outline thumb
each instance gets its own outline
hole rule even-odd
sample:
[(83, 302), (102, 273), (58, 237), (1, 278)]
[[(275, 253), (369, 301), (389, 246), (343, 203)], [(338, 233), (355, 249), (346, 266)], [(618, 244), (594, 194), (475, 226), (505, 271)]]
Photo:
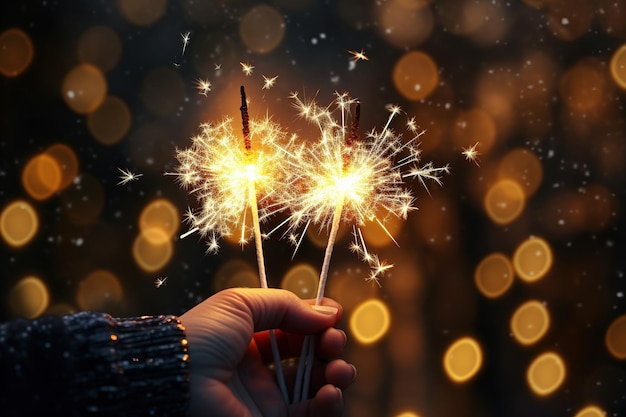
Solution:
[(239, 288), (228, 290), (243, 303), (248, 311), (255, 332), (272, 329), (278, 329), (292, 333), (301, 334), (310, 334), (319, 332), (336, 324), (341, 316), (341, 305), (330, 299), (324, 299), (321, 306), (314, 306), (309, 302), (302, 300), (290, 291), (279, 289)]

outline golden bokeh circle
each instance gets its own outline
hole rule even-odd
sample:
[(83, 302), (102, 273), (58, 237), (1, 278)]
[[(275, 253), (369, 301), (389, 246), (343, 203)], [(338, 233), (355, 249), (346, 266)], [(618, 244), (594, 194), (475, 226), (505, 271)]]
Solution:
[(29, 36), (23, 30), (16, 28), (10, 28), (0, 34), (0, 73), (7, 77), (14, 77), (19, 75), (28, 68), (32, 61), (34, 54), (34, 50), (32, 42)]
[(503, 254), (499, 253), (493, 253), (482, 259), (476, 268), (474, 275), (475, 284), (481, 293), (488, 298), (497, 298), (504, 294), (511, 286), (513, 282), (514, 274), (513, 267), (509, 258)]
[(263, 4), (252, 8), (240, 19), (239, 32), (242, 42), (252, 51), (256, 53), (263, 54), (267, 53), (275, 49), (282, 41), (285, 35), (286, 29), (285, 21), (279, 12), (271, 6)]
[(482, 365), (482, 351), (480, 346), (476, 340), (470, 337), (464, 337), (457, 340), (449, 346), (444, 355), (443, 362), (444, 369), (448, 377), (453, 381), (458, 383), (462, 383), (467, 381), (476, 375)]
[(9, 304), (13, 313), (18, 316), (33, 319), (39, 316), (45, 311), (49, 304), (50, 299), (48, 290), (46, 286), (40, 278), (32, 276), (28, 276), (20, 280), (11, 290), (9, 297)]
[(535, 153), (524, 148), (510, 150), (500, 161), (498, 167), (498, 173), (501, 178), (506, 179), (514, 180), (521, 186), (525, 196), (529, 197), (534, 194), (541, 184), (543, 177), (543, 168), (539, 159)]
[(385, 2), (374, 8), (379, 22), (377, 26), (380, 34), (387, 42), (396, 47), (401, 48), (413, 48), (423, 43), (431, 33), (434, 27), (435, 21), (433, 14), (426, 0), (409, 1), (403, 0), (393, 0)]
[(98, 108), (102, 103), (106, 96), (108, 86), (105, 78), (100, 69), (90, 64), (80, 64), (68, 72), (64, 79), (61, 90), (63, 99), (70, 108), (77, 113), (84, 114), (89, 114)]
[(514, 253), (513, 260), (513, 266), (518, 276), (523, 280), (529, 282), (533, 282), (544, 277), (551, 267), (553, 262), (553, 257), (551, 249), (547, 242), (541, 238), (531, 237), (520, 244)]
[(523, 211), (526, 200), (521, 186), (516, 181), (504, 179), (500, 180), (490, 187), (485, 196), (483, 204), (486, 212), (491, 220), (497, 224), (503, 225), (508, 224), (515, 220)]
[(547, 309), (543, 303), (535, 300), (531, 300), (526, 302), (517, 308), (512, 317), (510, 323), (510, 327), (513, 335), (518, 342), (523, 345), (530, 345), (535, 343), (542, 338), (549, 329), (550, 321), (550, 317)]
[(613, 54), (610, 63), (610, 72), (613, 79), (616, 84), (621, 88), (626, 90), (626, 43), (617, 49)]
[(120, 141), (127, 133), (130, 128), (131, 122), (131, 113), (127, 104), (120, 98), (113, 96), (107, 96), (99, 107), (87, 116), (87, 126), (90, 132), (97, 141), (106, 145), (111, 145)]
[[(146, 205), (142, 211), (139, 218), (139, 228), (142, 233), (145, 231), (152, 231), (146, 234), (145, 238), (155, 244), (160, 244), (164, 241), (160, 239), (170, 240), (174, 235), (178, 229), (180, 224), (180, 216), (177, 209), (172, 202), (164, 198), (157, 198)], [(153, 229), (158, 229), (164, 233), (153, 233)]]
[(303, 299), (308, 299), (315, 298), (317, 288), (319, 280), (319, 272), (309, 264), (303, 263), (291, 267), (284, 276), (281, 283), (281, 288), (291, 291), (299, 297)]
[(111, 307), (120, 303), (123, 298), (123, 291), (122, 286), (118, 278), (111, 271), (99, 269), (91, 272), (80, 282), (76, 296), (77, 304), (81, 310), (88, 311), (108, 311)]
[(368, 299), (357, 306), (350, 316), (349, 325), (350, 329), (355, 340), (359, 343), (365, 345), (369, 345), (377, 342), (386, 335), (391, 321), (389, 309), (381, 300), (375, 299)]
[(161, 269), (167, 265), (173, 256), (173, 243), (164, 230), (159, 227), (152, 227), (144, 230), (135, 238), (132, 249), (133, 256), (137, 265), (145, 271), (150, 272), (155, 272)]
[(595, 109), (603, 102), (606, 88), (606, 79), (602, 69), (597, 65), (591, 62), (581, 62), (567, 69), (565, 73), (561, 78), (559, 89), (560, 97), (568, 108), (577, 112), (589, 112)]
[(61, 180), (59, 188), (63, 189), (67, 187), (71, 184), (78, 174), (79, 165), (78, 158), (74, 150), (65, 144), (61, 143), (57, 143), (52, 145), (46, 149), (45, 153), (51, 157), (57, 162), (61, 175)]
[(104, 72), (111, 70), (116, 66), (120, 58), (122, 50), (122, 43), (117, 33), (112, 29), (106, 26), (95, 25), (88, 29), (80, 35), (77, 47), (77, 53), (81, 62), (93, 64), (99, 68)]
[(165, 12), (167, 4), (167, 0), (117, 0), (116, 4), (119, 11), (126, 20), (133, 24), (140, 26), (149, 26), (156, 22)]
[(439, 75), (437, 66), (431, 56), (421, 51), (414, 50), (403, 55), (396, 63), (393, 70), (393, 81), (396, 88), (399, 93), (406, 98), (413, 101), (421, 100), (429, 96), (435, 89), (439, 81)]
[(7, 205), (0, 214), (0, 233), (5, 242), (12, 247), (20, 247), (26, 245), (31, 240), (38, 230), (39, 226), (39, 220), (36, 211), (27, 201), (21, 200), (17, 200)]
[(605, 344), (611, 355), (617, 359), (622, 360), (626, 359), (626, 315), (622, 315), (613, 321), (606, 331), (605, 338)]
[(562, 359), (557, 353), (551, 352), (547, 352), (540, 355), (534, 359), (528, 368), (526, 376), (527, 382), (533, 392), (540, 396), (546, 396), (551, 394), (559, 388), (563, 382), (566, 375), (566, 366)]
[(25, 166), (22, 172), (22, 184), (27, 193), (33, 198), (41, 201), (49, 198), (60, 189), (62, 182), (62, 175), (61, 168), (56, 159), (45, 153), (41, 153), (31, 158)]
[(594, 405), (589, 405), (580, 410), (576, 413), (574, 417), (606, 417), (606, 413), (601, 409), (598, 407)]
[(232, 259), (221, 266), (213, 276), (213, 287), (216, 292), (229, 288), (256, 288), (260, 287), (260, 282), (258, 274), (252, 267), (250, 264), (240, 259)]

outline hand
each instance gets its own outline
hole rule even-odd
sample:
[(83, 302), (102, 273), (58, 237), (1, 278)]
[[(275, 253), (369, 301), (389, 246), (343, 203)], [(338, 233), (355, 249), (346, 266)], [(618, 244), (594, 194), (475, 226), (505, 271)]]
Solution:
[[(341, 316), (341, 305), (329, 299), (325, 299), (321, 308), (316, 309), (289, 291), (276, 289), (227, 289), (216, 294), (190, 310), (180, 318), (186, 329), (190, 356), (190, 416), (201, 416), (246, 417), (250, 416), (277, 417), (295, 416), (318, 417), (332, 417), (341, 415), (343, 408), (342, 390), (348, 387), (356, 376), (355, 368), (337, 357), (342, 354), (346, 339), (345, 333), (333, 327)], [(299, 356), (304, 335), (317, 334), (316, 353), (319, 359), (326, 362), (315, 368), (312, 389), (317, 390), (314, 397), (297, 404), (286, 405), (282, 399), (274, 374), (266, 365), (272, 359), (268, 331), (275, 328), (282, 359)], [(293, 383), (287, 379), (287, 386), (293, 389)]]

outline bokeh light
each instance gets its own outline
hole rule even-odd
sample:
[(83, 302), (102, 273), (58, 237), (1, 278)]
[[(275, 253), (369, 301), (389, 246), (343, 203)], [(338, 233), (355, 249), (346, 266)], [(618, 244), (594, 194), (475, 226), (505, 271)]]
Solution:
[(470, 337), (464, 337), (457, 340), (449, 346), (444, 355), (443, 364), (446, 375), (453, 381), (457, 383), (462, 383), (467, 381), (474, 377), (481, 367), (483, 361), (481, 348), (477, 341)]
[(580, 113), (589, 112), (596, 109), (602, 101), (607, 87), (607, 81), (604, 74), (604, 70), (594, 61), (584, 61), (568, 69), (561, 79), (559, 93), (566, 106), (573, 111)]
[(34, 52), (33, 44), (29, 36), (23, 30), (16, 28), (12, 28), (0, 33), (0, 73), (7, 77), (15, 77), (19, 75), (27, 69), (33, 60)]
[(286, 29), (286, 25), (284, 19), (278, 11), (272, 7), (267, 5), (259, 5), (250, 9), (241, 19), (239, 27), (239, 32), (242, 42), (252, 51), (256, 53), (263, 54), (267, 53), (275, 49), (282, 41), (285, 35)]
[(412, 411), (404, 411), (394, 415), (394, 417), (420, 417), (420, 415)]
[(91, 64), (100, 68), (104, 73), (116, 67), (122, 52), (122, 44), (118, 34), (110, 27), (97, 25), (90, 28), (82, 33), (78, 41), (77, 50), (78, 56), (81, 62)]
[(555, 392), (561, 385), (565, 379), (566, 373), (566, 367), (561, 357), (557, 353), (551, 352), (546, 352), (536, 357), (529, 366), (526, 375), (527, 382), (534, 393), (540, 396), (546, 396)]
[(41, 153), (34, 156), (27, 162), (22, 172), (22, 184), (27, 193), (36, 200), (44, 200), (49, 198), (60, 189), (62, 181), (62, 172), (58, 162), (52, 157), (45, 153)]
[(460, 112), (457, 116), (451, 132), (455, 145), (460, 148), (467, 148), (479, 142), (480, 146), (479, 152), (484, 155), (489, 152), (494, 144), (496, 137), (496, 127), (492, 118), (484, 109), (475, 108)]
[(540, 185), (543, 178), (543, 169), (541, 163), (538, 158), (533, 152), (523, 148), (520, 148), (509, 151), (500, 161), (498, 171), (501, 178), (509, 179), (517, 182), (522, 188), (526, 197), (533, 195)]
[(131, 114), (127, 104), (119, 98), (114, 96), (107, 96), (99, 107), (87, 116), (87, 125), (90, 132), (96, 140), (106, 145), (110, 145), (120, 141), (127, 133), (130, 128), (131, 122)]
[(404, 54), (396, 63), (393, 70), (392, 78), (397, 91), (407, 99), (415, 101), (423, 99), (429, 96), (435, 89), (439, 81), (439, 74), (437, 66), (431, 56), (421, 51), (416, 50)]
[(20, 247), (29, 243), (39, 229), (39, 221), (37, 213), (29, 202), (22, 200), (17, 200), (4, 207), (0, 215), (0, 233), (4, 241), (9, 245), (13, 247)]
[(548, 330), (550, 325), (550, 317), (547, 309), (543, 303), (535, 300), (531, 300), (524, 303), (515, 310), (510, 322), (510, 327), (513, 335), (518, 342), (523, 345), (532, 345), (542, 338)]
[(63, 82), (61, 91), (63, 99), (70, 108), (77, 113), (82, 114), (87, 114), (92, 112), (98, 108), (105, 99), (108, 87), (107, 82), (100, 69), (90, 64), (80, 64), (68, 72)]
[(303, 299), (310, 299), (315, 297), (319, 279), (319, 272), (309, 264), (303, 263), (292, 266), (285, 274), (281, 282), (281, 288), (291, 291), (299, 297)]
[(552, 250), (546, 241), (537, 237), (531, 237), (520, 244), (515, 251), (513, 258), (513, 266), (518, 276), (523, 280), (527, 282), (532, 282), (540, 279), (545, 276), (552, 266), (553, 260)]
[(577, 412), (574, 417), (605, 417), (607, 414), (600, 408), (594, 405), (588, 405), (582, 409)]
[[(220, 291), (229, 288), (256, 288), (260, 287), (260, 283), (258, 273), (254, 270), (250, 264), (240, 259), (231, 259), (222, 265), (210, 279), (213, 283), (214, 291)], [(207, 281), (209, 281), (209, 277), (207, 277)]]
[(610, 72), (613, 79), (616, 84), (621, 88), (626, 90), (626, 43), (617, 49), (613, 54), (610, 63)]
[(490, 219), (497, 224), (505, 225), (517, 219), (524, 209), (526, 200), (521, 186), (516, 181), (504, 179), (497, 182), (487, 191), (484, 200), (484, 208)]
[(40, 278), (33, 276), (27, 276), (19, 281), (12, 289), (9, 295), (9, 304), (13, 313), (17, 316), (32, 319), (39, 317), (45, 311), (49, 304), (50, 298), (48, 289), (45, 284)]
[(626, 359), (626, 315), (622, 315), (613, 321), (608, 328), (605, 335), (605, 344), (611, 355), (620, 360)]
[(513, 282), (514, 274), (513, 267), (509, 258), (501, 253), (493, 253), (482, 259), (476, 268), (474, 275), (475, 284), (481, 293), (488, 298), (497, 298), (504, 294), (511, 286)]
[[(171, 201), (163, 198), (157, 198), (146, 205), (142, 211), (139, 218), (139, 228), (141, 233), (146, 235), (145, 238), (152, 243), (159, 245), (171, 239), (178, 230), (180, 223), (180, 216), (177, 209)], [(163, 233), (155, 233), (153, 229), (157, 229)]]
[(550, 0), (547, 10), (549, 14), (547, 24), (553, 35), (557, 38), (567, 41), (571, 41), (581, 36), (590, 29), (591, 24), (593, 20), (594, 12), (591, 4), (585, 0)]
[(60, 170), (61, 178), (59, 188), (61, 190), (69, 186), (74, 180), (78, 174), (79, 170), (79, 163), (78, 158), (74, 150), (64, 143), (56, 143), (47, 148), (44, 153), (55, 160)]
[(143, 230), (135, 239), (132, 248), (133, 257), (139, 267), (148, 272), (155, 272), (161, 269), (167, 265), (173, 256), (174, 250), (172, 242), (165, 231), (159, 227), (153, 227)]
[(391, 322), (390, 313), (387, 307), (381, 300), (375, 299), (370, 299), (363, 302), (356, 307), (350, 316), (349, 326), (353, 336), (356, 341), (364, 345), (374, 344), (384, 337), (388, 330)]
[(378, 19), (380, 22), (377, 27), (382, 37), (393, 46), (400, 48), (412, 48), (420, 45), (427, 39), (434, 27), (434, 17), (430, 7), (426, 0), (407, 1), (405, 0), (391, 0), (378, 5), (374, 9)]
[(79, 284), (76, 296), (76, 301), (80, 309), (84, 311), (92, 311), (113, 312), (118, 308), (123, 299), (123, 289), (119, 278), (109, 271), (102, 269), (91, 271)]
[(134, 24), (140, 26), (149, 26), (156, 22), (165, 12), (167, 4), (167, 0), (117, 0), (116, 4), (119, 11), (125, 19)]

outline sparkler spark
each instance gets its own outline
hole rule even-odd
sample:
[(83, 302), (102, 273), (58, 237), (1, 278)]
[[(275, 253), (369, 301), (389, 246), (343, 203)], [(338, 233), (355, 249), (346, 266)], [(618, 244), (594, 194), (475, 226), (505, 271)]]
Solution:
[(155, 280), (155, 284), (156, 288), (159, 288), (165, 285), (166, 285), (167, 276), (163, 278), (158, 278)]
[(465, 148), (462, 149), (462, 153), (468, 161), (473, 161), (478, 167), (481, 160), (477, 157), (480, 153), (476, 149), (480, 142), (476, 142), (475, 144), (469, 147)]
[(250, 76), (253, 72), (253, 70), (255, 67), (250, 64), (246, 62), (240, 62), (241, 67), (242, 65), (242, 70), (246, 76)]
[(207, 94), (207, 93), (211, 91), (211, 82), (205, 79), (197, 79), (196, 82), (196, 87), (199, 91), (199, 94), (203, 94), (206, 98)]
[(184, 56), (186, 48), (190, 40), (190, 31), (183, 33), (180, 34), (183, 45), (182, 50), (181, 58)]
[(127, 169), (127, 170), (121, 169), (123, 168), (118, 168), (122, 175), (119, 176), (120, 181), (116, 184), (119, 185), (124, 185), (132, 181), (136, 181), (139, 177), (143, 176), (143, 174), (138, 174), (134, 173)]
[(263, 75), (264, 81), (264, 87), (263, 85), (262, 89), (269, 89), (274, 86), (275, 83), (277, 78), (278, 78), (278, 75), (270, 78)]
[(368, 61), (369, 59), (364, 53), (363, 49), (360, 50), (362, 51), (348, 50), (348, 53), (352, 55), (352, 60), (355, 61), (363, 60)]

